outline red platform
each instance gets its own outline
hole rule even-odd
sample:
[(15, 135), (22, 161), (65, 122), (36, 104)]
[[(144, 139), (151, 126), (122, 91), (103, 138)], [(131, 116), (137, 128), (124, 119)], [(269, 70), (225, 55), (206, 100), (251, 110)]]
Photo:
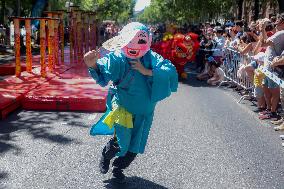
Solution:
[(23, 108), (29, 110), (46, 110), (69, 111), (95, 111), (101, 112), (105, 111), (106, 107), (106, 103), (107, 89), (101, 87), (92, 79), (63, 79), (57, 78), (43, 84), (36, 89), (31, 91), (24, 97), (23, 102)]
[[(20, 107), (29, 110), (46, 110), (69, 111), (82, 111), (103, 112), (106, 108), (106, 97), (108, 88), (102, 88), (89, 76), (85, 65), (81, 63), (70, 63), (68, 59), (69, 52), (68, 49), (65, 53), (65, 63), (57, 65), (54, 73), (48, 73), (48, 69), (46, 78), (42, 78), (40, 75), (39, 56), (33, 57), (33, 69), (32, 73), (22, 72), (21, 77), (9, 76), (4, 76), (4, 79), (0, 83), (0, 118), (4, 118), (11, 112)], [(13, 70), (14, 75), (15, 66), (14, 63), (4, 65), (0, 65), (0, 72), (10, 73), (11, 72), (6, 70)], [(22, 63), (22, 68), (25, 69), (25, 63)]]
[(87, 68), (84, 64), (80, 64), (74, 66), (40, 86), (26, 95), (23, 101), (23, 108), (31, 110), (32, 109), (48, 110), (69, 111), (83, 111), (102, 112), (106, 110), (106, 104), (107, 88), (103, 88), (98, 85), (88, 74)]

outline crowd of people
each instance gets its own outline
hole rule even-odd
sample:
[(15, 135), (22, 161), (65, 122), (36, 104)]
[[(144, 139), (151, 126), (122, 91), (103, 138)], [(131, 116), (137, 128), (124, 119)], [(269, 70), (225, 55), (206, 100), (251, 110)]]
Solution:
[[(284, 130), (284, 119), (281, 113), (283, 112), (281, 107), (284, 107), (284, 89), (260, 71), (260, 65), (277, 75), (280, 79), (284, 79), (284, 13), (277, 15), (272, 15), (268, 18), (263, 18), (249, 23), (243, 20), (230, 20), (223, 23), (212, 23), (208, 22), (197, 25), (185, 25), (181, 27), (173, 27), (168, 31), (164, 24), (151, 25), (149, 29), (153, 32), (154, 43), (158, 41), (164, 40), (165, 36), (167, 32), (176, 33), (182, 33), (193, 32), (199, 35), (200, 47), (197, 53), (195, 62), (196, 62), (197, 79), (205, 81), (210, 85), (218, 85), (224, 80), (227, 74), (225, 68), (232, 63), (226, 61), (226, 53), (225, 49), (230, 49), (244, 59), (239, 59), (237, 67), (234, 71), (238, 77), (246, 77), (253, 87), (254, 96), (257, 102), (257, 109), (255, 110), (259, 115), (260, 120), (269, 119), (274, 125), (280, 125), (273, 128), (276, 130)], [(242, 90), (239, 85), (235, 85), (237, 91)]]
[(200, 43), (201, 47), (198, 53), (196, 61), (197, 65), (197, 71), (201, 73), (196, 77), (200, 80), (207, 80), (207, 83), (211, 85), (215, 85), (221, 82), (224, 78), (224, 71), (219, 67), (226, 67), (230, 63), (225, 61), (225, 57), (226, 55), (224, 49), (231, 49), (243, 57), (249, 57), (245, 59), (240, 59), (237, 69), (237, 75), (240, 77), (244, 75), (253, 85), (254, 93), (257, 103), (257, 109), (255, 110), (259, 115), (260, 120), (269, 119), (274, 125), (280, 125), (273, 128), (276, 130), (284, 130), (284, 123), (283, 114), (281, 118), (281, 107), (284, 107), (284, 89), (260, 71), (260, 66), (262, 66), (268, 70), (271, 71), (281, 79), (284, 79), (283, 73), (284, 57), (284, 13), (268, 18), (260, 19), (254, 22), (248, 23), (242, 20), (234, 21), (229, 21), (222, 25), (218, 23), (214, 24), (206, 23), (200, 27)]

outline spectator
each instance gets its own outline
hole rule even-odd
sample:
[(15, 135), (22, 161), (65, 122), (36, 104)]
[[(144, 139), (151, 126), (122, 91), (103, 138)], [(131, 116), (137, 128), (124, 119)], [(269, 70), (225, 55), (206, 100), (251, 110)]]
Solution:
[[(271, 62), (276, 56), (280, 56), (284, 49), (284, 14), (278, 16), (276, 23), (277, 32), (266, 40), (263, 37), (262, 41), (264, 46), (268, 46), (265, 53), (266, 53), (267, 62)], [(270, 119), (275, 120), (279, 119), (279, 117), (276, 112), (279, 101), (280, 95), (280, 87), (273, 81), (267, 77), (265, 77), (264, 81), (264, 85), (263, 87), (265, 95), (267, 107), (267, 111), (261, 113), (259, 118), (262, 119)], [(264, 22), (261, 27), (262, 33), (266, 33), (265, 29), (266, 25), (266, 22)], [(270, 68), (270, 64), (268, 63), (266, 67)]]
[[(272, 63), (271, 66), (273, 67), (282, 66), (282, 68), (283, 68), (284, 62), (284, 49), (283, 52), (282, 51), (281, 56), (277, 57), (274, 58)], [(280, 124), (281, 125), (273, 128), (277, 131), (284, 130), (284, 120), (282, 116), (282, 119), (277, 123), (276, 121), (276, 124)], [(284, 106), (284, 89), (282, 88), (281, 88), (280, 93), (281, 105), (283, 109)], [(280, 76), (281, 79), (284, 79), (283, 74), (281, 75), (283, 76)], [(281, 71), (283, 72), (283, 69)]]
[(204, 70), (202, 71), (203, 72), (197, 75), (197, 79), (203, 81), (204, 79), (204, 81), (209, 79), (213, 77), (214, 73), (214, 71), (213, 73), (211, 67), (210, 63), (213, 61), (215, 61), (213, 57), (211, 56), (207, 58), (206, 57), (206, 61)]
[(214, 44), (215, 42), (214, 47), (213, 56), (215, 60), (219, 63), (221, 63), (221, 60), (223, 56), (223, 50), (225, 43), (225, 38), (223, 36), (223, 32), (224, 32), (222, 28), (220, 27), (216, 27), (215, 31), (216, 29), (214, 40)]
[(220, 62), (219, 64), (216, 60), (215, 61), (213, 57), (209, 57), (208, 59), (210, 63), (210, 69), (213, 74), (213, 77), (207, 80), (207, 82), (209, 85), (213, 85), (214, 86), (221, 83), (224, 79), (225, 74), (223, 70), (220, 67)]

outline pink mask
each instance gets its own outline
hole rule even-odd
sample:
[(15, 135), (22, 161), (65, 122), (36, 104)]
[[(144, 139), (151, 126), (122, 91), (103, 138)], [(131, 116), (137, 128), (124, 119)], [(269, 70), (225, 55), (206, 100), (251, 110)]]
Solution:
[(140, 31), (138, 31), (133, 39), (125, 46), (122, 49), (123, 54), (128, 58), (133, 59), (138, 59), (145, 55), (150, 49), (152, 39), (151, 36), (148, 35), (148, 33), (142, 30)]

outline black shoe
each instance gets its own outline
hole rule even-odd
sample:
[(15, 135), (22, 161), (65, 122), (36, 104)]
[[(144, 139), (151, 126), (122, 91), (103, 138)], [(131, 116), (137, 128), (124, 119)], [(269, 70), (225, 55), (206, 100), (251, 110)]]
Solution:
[(254, 110), (253, 111), (253, 112), (258, 113), (262, 112), (266, 109), (264, 108), (258, 108)]
[(110, 160), (106, 159), (103, 155), (100, 160), (99, 167), (100, 171), (102, 174), (106, 174), (108, 172), (110, 163)]
[(125, 183), (125, 177), (126, 179), (125, 175), (124, 175), (122, 170), (114, 168), (112, 172), (113, 173), (112, 177), (113, 181), (117, 182), (118, 183)]

